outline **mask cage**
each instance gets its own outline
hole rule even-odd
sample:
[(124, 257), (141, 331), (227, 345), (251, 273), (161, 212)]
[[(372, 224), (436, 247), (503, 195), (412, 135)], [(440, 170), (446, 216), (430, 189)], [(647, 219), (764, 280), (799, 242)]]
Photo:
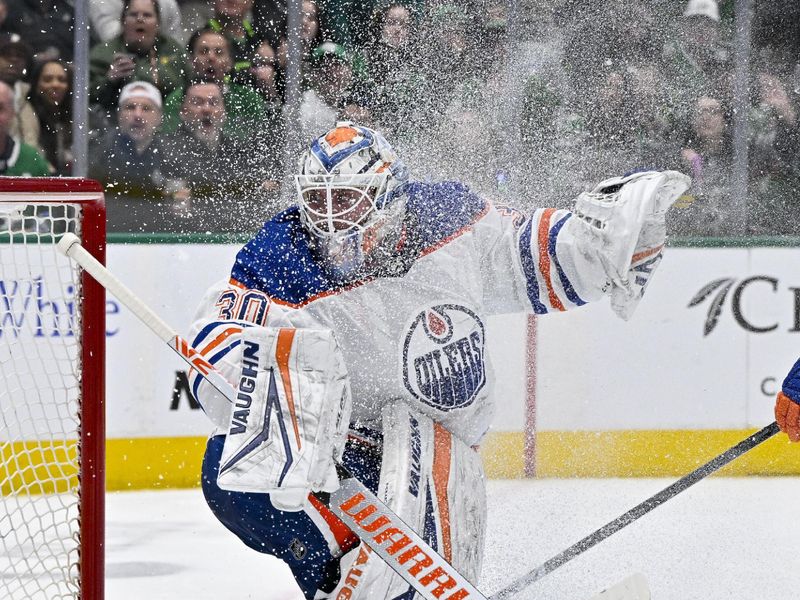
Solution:
[[(310, 232), (319, 237), (339, 236), (350, 233), (365, 231), (380, 215), (388, 183), (388, 173), (374, 173), (366, 175), (357, 174), (351, 175), (332, 174), (318, 175), (299, 175), (295, 176), (300, 211), (304, 222)], [(345, 191), (354, 193), (348, 202), (338, 198), (334, 207), (334, 195), (335, 191)], [(321, 194), (324, 199), (321, 203), (316, 193)]]

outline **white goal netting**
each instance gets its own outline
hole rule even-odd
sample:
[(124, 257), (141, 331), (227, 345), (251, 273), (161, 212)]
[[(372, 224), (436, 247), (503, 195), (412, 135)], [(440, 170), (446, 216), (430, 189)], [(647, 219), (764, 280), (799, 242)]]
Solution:
[(0, 200), (0, 597), (5, 600), (30, 599), (74, 599), (80, 597), (79, 450), (81, 395), (81, 287), (78, 269), (55, 249), (56, 236), (68, 230), (80, 235), (80, 205), (29, 205), (13, 204)]

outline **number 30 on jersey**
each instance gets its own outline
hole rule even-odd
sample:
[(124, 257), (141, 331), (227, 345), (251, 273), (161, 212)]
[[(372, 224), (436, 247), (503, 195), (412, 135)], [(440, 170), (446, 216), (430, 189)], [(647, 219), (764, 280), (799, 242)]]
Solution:
[(215, 306), (219, 308), (219, 320), (234, 320), (250, 322), (260, 326), (265, 326), (270, 304), (270, 298), (261, 291), (230, 288), (221, 294)]

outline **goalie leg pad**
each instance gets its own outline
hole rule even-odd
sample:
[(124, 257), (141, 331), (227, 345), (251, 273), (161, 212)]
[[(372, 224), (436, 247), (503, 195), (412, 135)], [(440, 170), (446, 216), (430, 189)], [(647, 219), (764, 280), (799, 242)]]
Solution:
[[(471, 582), (476, 582), (480, 572), (485, 536), (486, 501), (484, 472), (479, 454), (427, 417), (400, 403), (383, 408), (383, 455), (378, 494), (399, 516), (406, 523)], [(401, 597), (410, 599), (415, 597), (413, 589), (378, 556), (362, 544), (343, 559), (342, 578), (332, 598), (338, 600), (386, 600)], [(448, 577), (429, 573), (429, 584), (443, 595), (449, 588)], [(401, 541), (388, 538), (383, 542), (390, 544)]]
[(217, 484), (217, 473), (223, 449), (224, 436), (214, 436), (208, 442), (202, 468), (202, 489), (206, 501), (216, 518), (250, 548), (261, 553), (272, 555), (284, 561), (289, 567), (305, 598), (310, 600), (318, 596), (321, 590), (330, 592), (338, 580), (339, 557), (358, 543), (358, 538), (343, 526), (334, 515), (319, 505), (310, 506), (307, 511), (293, 512), (280, 511), (274, 507), (267, 493), (235, 492), (221, 489)]
[(283, 329), (252, 327), (242, 331), (242, 356), (236, 403), (232, 408), (217, 480), (219, 487), (228, 491), (269, 493), (273, 505), (281, 510), (298, 511), (307, 508), (310, 491), (333, 492), (339, 485), (334, 463), (340, 460), (344, 449), (351, 408), (349, 385), (342, 355), (332, 334), (329, 330)]
[[(210, 438), (203, 463), (202, 486), (206, 501), (217, 519), (251, 549), (277, 557), (286, 562), (307, 600), (331, 597), (332, 590), (340, 580), (340, 559), (357, 556), (359, 539), (320, 501), (313, 499), (305, 510), (297, 512), (283, 512), (274, 506), (269, 494), (223, 490), (216, 482), (225, 438), (221, 435)], [(343, 458), (344, 465), (373, 491), (377, 490), (381, 460), (378, 439), (376, 447), (362, 442), (348, 443)], [(347, 568), (343, 560), (342, 569)]]

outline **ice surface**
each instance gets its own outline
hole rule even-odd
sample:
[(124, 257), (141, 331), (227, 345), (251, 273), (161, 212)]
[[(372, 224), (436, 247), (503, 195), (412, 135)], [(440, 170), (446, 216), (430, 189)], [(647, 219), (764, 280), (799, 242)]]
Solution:
[[(519, 599), (584, 600), (633, 572), (643, 572), (649, 580), (654, 600), (704, 600), (741, 599), (798, 600), (800, 565), (800, 478), (711, 478), (696, 485), (531, 586)], [(212, 517), (199, 490), (118, 492), (108, 495), (107, 568), (106, 598), (112, 600), (191, 598), (195, 600), (302, 600), (285, 566), (275, 559), (249, 550)], [(490, 481), (489, 490), (488, 544), (480, 589), (489, 595), (671, 483), (668, 479), (635, 480), (578, 480)]]

